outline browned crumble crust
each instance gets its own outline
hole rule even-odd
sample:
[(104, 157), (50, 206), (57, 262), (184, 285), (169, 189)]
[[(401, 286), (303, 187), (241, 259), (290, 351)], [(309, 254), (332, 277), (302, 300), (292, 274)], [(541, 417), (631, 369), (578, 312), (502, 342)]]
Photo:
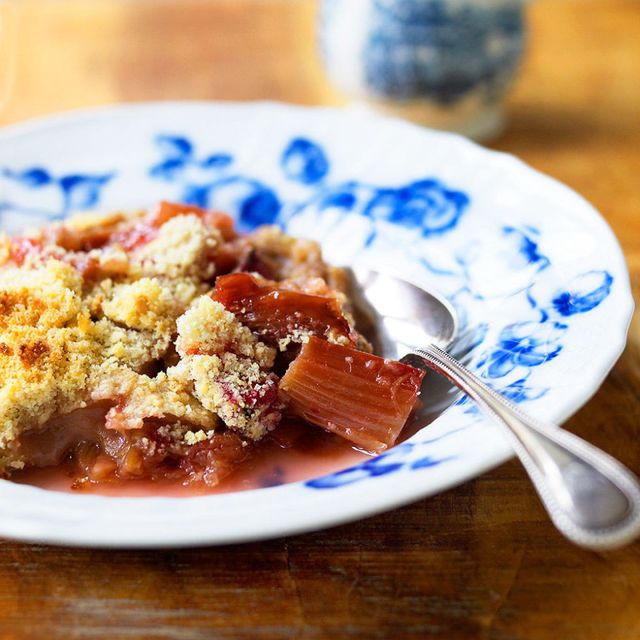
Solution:
[[(0, 475), (33, 463), (27, 442), (45, 428), (65, 429), (63, 416), (94, 406), (102, 406), (106, 428), (123, 433), (140, 429), (139, 448), (154, 456), (159, 446), (181, 450), (199, 447), (222, 430), (232, 430), (249, 440), (258, 440), (279, 423), (282, 408), (277, 397), (277, 378), (273, 370), (277, 350), (263, 342), (208, 294), (221, 270), (251, 270), (256, 260), (277, 281), (309, 293), (332, 294), (345, 303), (344, 295), (338, 292), (340, 273), (325, 266), (317, 243), (290, 238), (274, 227), (266, 227), (241, 238), (187, 210), (159, 224), (150, 233), (144, 226), (149, 214), (82, 215), (18, 239), (0, 238)], [(282, 351), (307, 339), (303, 333), (282, 338), (276, 346)], [(149, 440), (150, 424), (162, 441)]]

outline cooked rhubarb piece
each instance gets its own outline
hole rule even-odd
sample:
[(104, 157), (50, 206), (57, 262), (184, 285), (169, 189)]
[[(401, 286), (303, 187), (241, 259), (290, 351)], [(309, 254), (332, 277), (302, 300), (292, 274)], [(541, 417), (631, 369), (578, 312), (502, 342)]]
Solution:
[(181, 458), (179, 462), (180, 468), (185, 474), (189, 483), (203, 483), (208, 486), (215, 486), (238, 469), (239, 465), (247, 460), (253, 453), (253, 446), (242, 440), (234, 433), (228, 431), (221, 434), (214, 435), (211, 439), (192, 445), (186, 455)]
[(29, 254), (41, 252), (42, 249), (40, 243), (34, 239), (26, 237), (16, 237), (10, 239), (9, 243), (10, 249), (9, 251), (11, 259), (18, 265), (22, 265)]
[(250, 456), (253, 447), (232, 431), (204, 430), (195, 425), (168, 422), (161, 419), (147, 419), (139, 429), (117, 430), (105, 426), (105, 413), (109, 407), (109, 403), (101, 402), (89, 407), (80, 409), (52, 420), (43, 429), (22, 433), (19, 440), (20, 449), (33, 466), (50, 466), (65, 463), (67, 468), (76, 479), (75, 487), (79, 488), (87, 483), (114, 482), (133, 479), (171, 479), (187, 484), (214, 486), (235, 470), (237, 466)]
[(88, 213), (77, 216), (58, 225), (54, 225), (43, 230), (44, 239), (48, 242), (63, 248), (67, 251), (77, 252), (82, 251), (86, 252), (103, 247), (108, 243), (112, 236), (122, 225), (127, 223), (127, 215), (120, 213), (114, 213), (106, 215), (99, 215)]
[(170, 220), (180, 215), (195, 215), (202, 220), (206, 226), (218, 229), (226, 242), (236, 237), (232, 218), (226, 214), (219, 212), (206, 210), (194, 205), (173, 203), (162, 201), (157, 207), (135, 224), (112, 234), (109, 240), (109, 244), (117, 244), (127, 251), (132, 251), (141, 247), (154, 239), (158, 234), (159, 229)]
[(76, 463), (82, 467), (88, 479), (93, 482), (146, 478), (153, 479), (174, 479), (186, 484), (202, 484), (213, 487), (234, 471), (238, 465), (249, 457), (251, 449), (238, 435), (227, 431), (220, 433), (193, 431), (185, 433), (183, 429), (151, 422), (144, 429), (126, 432), (103, 430), (99, 432), (99, 442), (92, 456), (82, 451), (76, 453)]
[(167, 201), (160, 201), (154, 211), (152, 211), (151, 216), (154, 226), (160, 226), (169, 220), (179, 215), (194, 214), (202, 218), (207, 212), (207, 210), (201, 207), (195, 205), (183, 203), (175, 203)]
[(175, 203), (165, 201), (161, 201), (156, 209), (151, 215), (150, 220), (150, 224), (155, 227), (159, 227), (169, 220), (179, 215), (196, 215), (201, 218), (206, 226), (218, 228), (226, 242), (236, 237), (233, 219), (228, 215), (221, 212), (205, 209), (196, 205)]
[(188, 432), (191, 439), (186, 440), (184, 430), (174, 429), (170, 425), (150, 424), (143, 429), (125, 432), (102, 429), (97, 430), (97, 442), (82, 442), (73, 453), (70, 464), (76, 467), (80, 482), (75, 486), (80, 486), (88, 481), (92, 483), (107, 482), (135, 479), (173, 479), (185, 485), (189, 484), (215, 486), (223, 479), (233, 473), (237, 466), (249, 457), (251, 450), (235, 433), (227, 432), (206, 434), (202, 431)]
[(380, 452), (394, 444), (408, 417), (418, 396), (424, 372), (413, 367), (325, 341), (312, 336), (280, 381), (280, 391), (291, 412), (313, 424), (335, 433), (352, 442), (362, 449), (372, 452)]
[(259, 335), (273, 342), (289, 339), (293, 341), (300, 341), (310, 335), (314, 335), (355, 344), (357, 336), (342, 313), (340, 304), (337, 298), (304, 294), (284, 288), (273, 282), (268, 281), (261, 283), (249, 273), (235, 273), (218, 278), (212, 294), (213, 299), (221, 303), (230, 311), (246, 326)]

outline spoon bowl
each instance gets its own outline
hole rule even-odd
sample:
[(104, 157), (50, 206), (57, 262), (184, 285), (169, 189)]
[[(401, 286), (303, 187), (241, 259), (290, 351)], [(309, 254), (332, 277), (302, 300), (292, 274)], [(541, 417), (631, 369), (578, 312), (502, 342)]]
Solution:
[(458, 333), (458, 319), (454, 307), (439, 293), (428, 291), (413, 284), (389, 275), (356, 266), (347, 270), (350, 280), (350, 296), (354, 303), (357, 323), (371, 340), (375, 352), (385, 357), (398, 360), (410, 353), (417, 346), (433, 343), (445, 351), (450, 348)]

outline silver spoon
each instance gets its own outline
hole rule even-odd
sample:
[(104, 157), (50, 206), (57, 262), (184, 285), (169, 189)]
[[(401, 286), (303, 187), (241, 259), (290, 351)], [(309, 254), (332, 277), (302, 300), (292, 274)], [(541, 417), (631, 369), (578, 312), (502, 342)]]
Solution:
[(352, 287), (359, 323), (370, 322), (377, 353), (424, 368), (429, 368), (444, 376), (476, 402), (482, 410), (503, 426), (516, 454), (529, 474), (548, 513), (559, 531), (570, 540), (583, 547), (600, 550), (614, 548), (629, 542), (640, 535), (640, 486), (635, 475), (611, 456), (560, 427), (533, 418), (489, 387), (446, 351), (459, 333), (455, 310), (445, 299), (400, 279), (365, 269), (353, 268), (351, 272), (357, 286)]

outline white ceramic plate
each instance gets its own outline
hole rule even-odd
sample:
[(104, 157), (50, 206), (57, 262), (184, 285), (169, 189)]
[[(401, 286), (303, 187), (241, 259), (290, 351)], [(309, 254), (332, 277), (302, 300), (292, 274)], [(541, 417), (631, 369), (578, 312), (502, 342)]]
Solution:
[[(0, 132), (0, 211), (3, 227), (12, 231), (86, 209), (137, 208), (165, 198), (216, 206), (234, 213), (244, 229), (263, 222), (280, 222), (290, 233), (318, 238), (332, 263), (363, 263), (436, 288), (446, 294), (461, 314), (463, 334), (457, 345), (477, 373), (535, 415), (557, 421), (564, 420), (592, 395), (622, 351), (633, 306), (627, 272), (618, 243), (599, 214), (582, 198), (555, 181), (536, 172), (509, 155), (489, 151), (456, 136), (424, 130), (399, 121), (354, 115), (331, 109), (309, 109), (270, 104), (161, 103), (124, 106), (68, 114), (14, 126)], [(144, 547), (226, 543), (260, 539), (321, 528), (373, 514), (441, 491), (477, 475), (507, 459), (512, 452), (498, 429), (481, 417), (470, 402), (459, 401), (405, 443), (375, 459), (339, 473), (310, 481), (239, 493), (189, 498), (119, 498), (64, 494), (0, 480), (0, 536), (73, 545)]]

